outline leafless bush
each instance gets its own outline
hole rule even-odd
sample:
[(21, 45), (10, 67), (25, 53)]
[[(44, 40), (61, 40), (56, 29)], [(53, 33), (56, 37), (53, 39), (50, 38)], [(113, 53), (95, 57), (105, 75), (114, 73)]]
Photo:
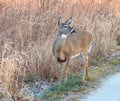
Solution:
[[(103, 57), (104, 57), (112, 52), (116, 49), (116, 43), (115, 39), (118, 34), (120, 30), (120, 22), (119, 18), (120, 14), (119, 9), (120, 4), (112, 0), (111, 1), (105, 0), (100, 0), (99, 2), (91, 0), (75, 0), (71, 1), (67, 0), (62, 1), (60, 0), (51, 0), (47, 1), (43, 0), (4, 0), (0, 0), (0, 13), (1, 11), (0, 20), (0, 82), (1, 86), (0, 90), (0, 94), (2, 94), (1, 91), (5, 91), (7, 95), (11, 96), (16, 94), (24, 85), (24, 81), (30, 74), (34, 75), (38, 79), (45, 79), (49, 81), (57, 81), (59, 74), (59, 70), (57, 67), (52, 54), (52, 45), (57, 32), (57, 21), (60, 16), (63, 20), (69, 17), (69, 16), (73, 16), (74, 21), (72, 24), (76, 30), (78, 29), (85, 30), (89, 32), (93, 35), (93, 47), (91, 55), (92, 58), (97, 61)], [(7, 85), (3, 88), (2, 85)], [(72, 66), (76, 68), (78, 67)], [(74, 70), (78, 71), (78, 69)], [(79, 62), (75, 63), (78, 64)]]

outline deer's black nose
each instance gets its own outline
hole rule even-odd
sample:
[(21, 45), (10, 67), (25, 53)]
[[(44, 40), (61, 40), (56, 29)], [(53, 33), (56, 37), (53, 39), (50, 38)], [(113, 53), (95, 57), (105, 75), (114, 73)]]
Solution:
[(58, 56), (57, 59), (58, 63), (60, 60)]
[(57, 58), (57, 62), (65, 62), (66, 60), (65, 58), (64, 60), (59, 58), (58, 56)]

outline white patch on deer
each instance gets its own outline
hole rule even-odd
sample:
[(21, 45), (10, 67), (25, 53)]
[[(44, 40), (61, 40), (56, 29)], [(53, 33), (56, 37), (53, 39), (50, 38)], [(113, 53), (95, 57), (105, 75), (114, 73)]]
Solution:
[(91, 43), (88, 49), (88, 52), (89, 54), (92, 48), (92, 46)]
[(65, 39), (63, 38), (67, 38), (67, 35), (63, 34), (62, 33), (61, 38)]
[(74, 57), (80, 56), (80, 53), (77, 54), (71, 57), (71, 59), (76, 58)]

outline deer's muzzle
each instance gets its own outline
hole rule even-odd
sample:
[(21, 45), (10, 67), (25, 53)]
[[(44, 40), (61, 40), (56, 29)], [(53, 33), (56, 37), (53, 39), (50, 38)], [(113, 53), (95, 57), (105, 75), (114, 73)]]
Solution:
[(57, 58), (57, 62), (66, 62), (66, 58), (64, 59), (60, 59), (58, 56)]

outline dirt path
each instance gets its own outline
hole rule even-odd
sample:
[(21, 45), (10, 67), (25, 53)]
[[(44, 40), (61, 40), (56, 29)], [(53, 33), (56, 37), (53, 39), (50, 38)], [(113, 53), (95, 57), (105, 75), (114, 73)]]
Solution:
[[(104, 79), (99, 87), (99, 88), (92, 92), (91, 92), (87, 95), (86, 95), (82, 101), (120, 101), (120, 73), (118, 73), (116, 74), (111, 76)], [(81, 101), (80, 99), (79, 101)]]

